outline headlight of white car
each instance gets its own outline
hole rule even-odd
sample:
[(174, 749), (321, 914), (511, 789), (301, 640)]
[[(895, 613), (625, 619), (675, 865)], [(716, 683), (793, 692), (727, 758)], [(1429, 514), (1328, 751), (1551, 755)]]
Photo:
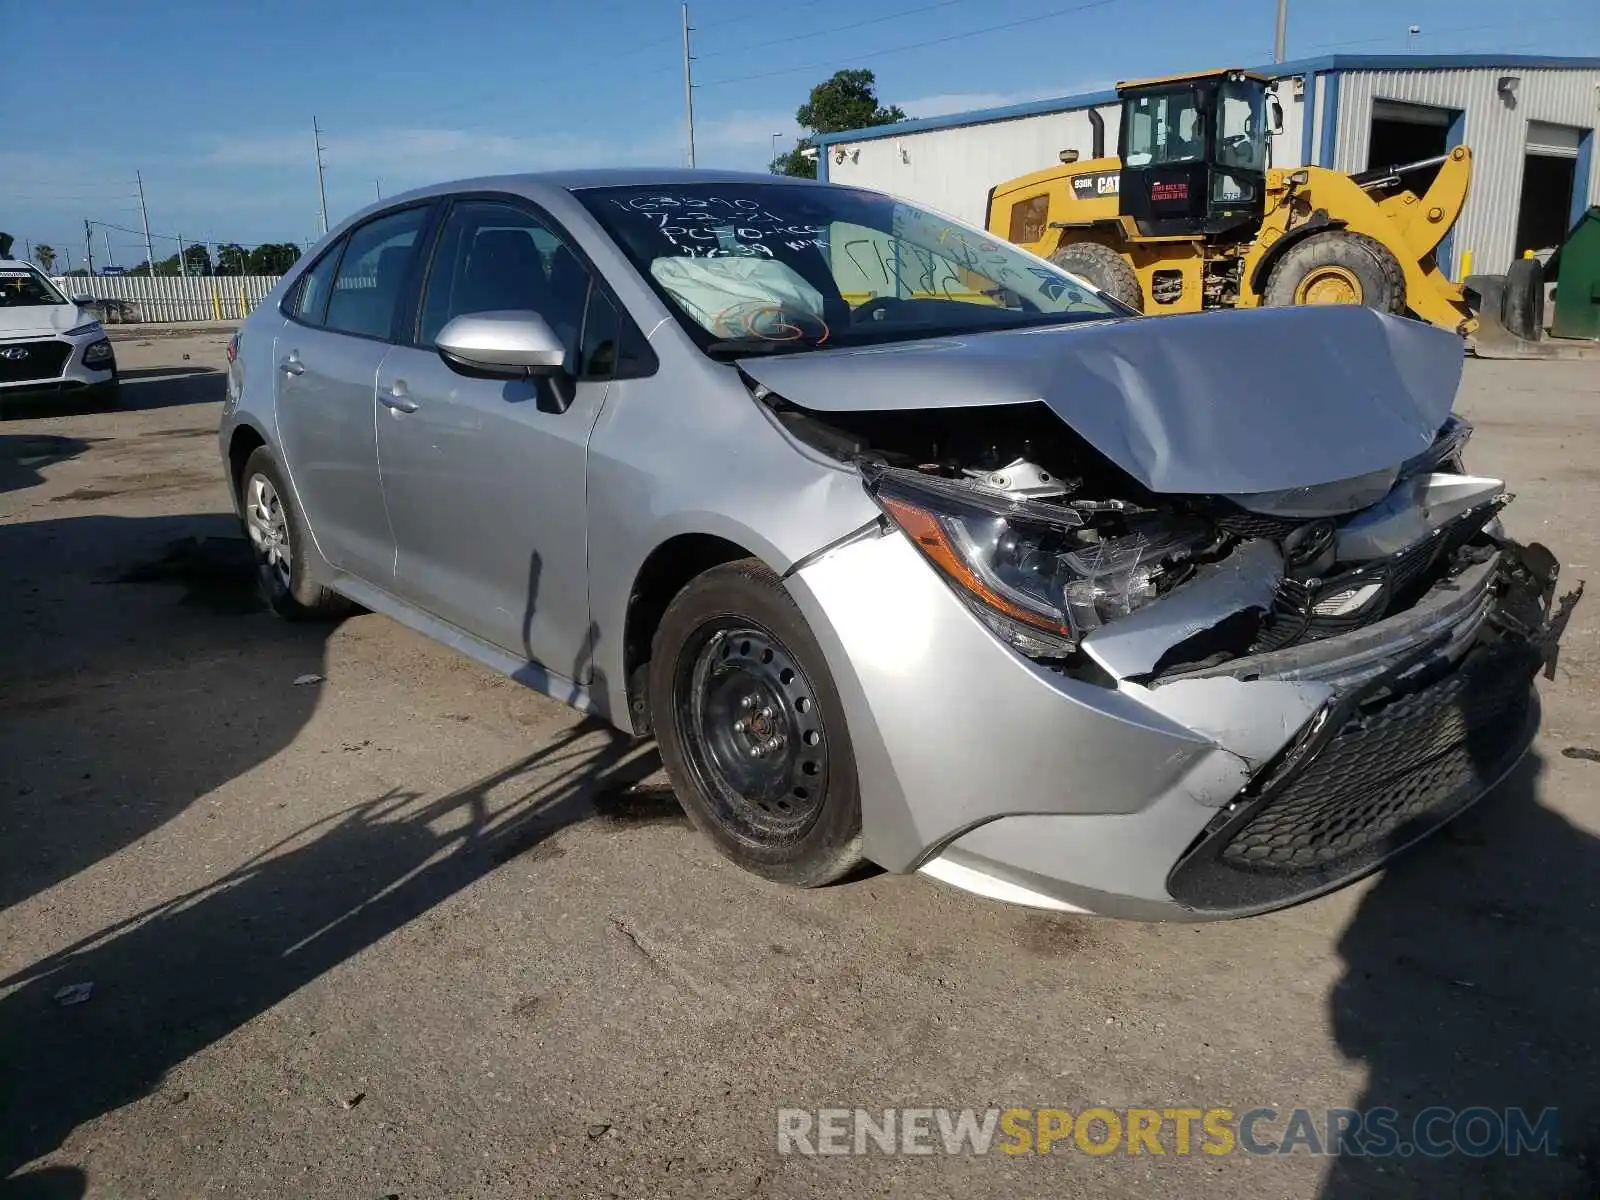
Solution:
[(884, 511), (977, 614), (1004, 639), (1028, 655), (1057, 656), (1070, 653), (1083, 635), (1144, 605), (1189, 575), (1188, 558), (1215, 539), (1206, 522), (1165, 513), (1132, 513), (1093, 528), (1074, 509), (1046, 502), (1010, 497), (958, 481), (906, 470), (868, 465), (863, 471), (869, 491)]
[(109, 341), (103, 338), (91, 344), (85, 349), (83, 359), (85, 365), (90, 366), (110, 361), (113, 357), (113, 349)]

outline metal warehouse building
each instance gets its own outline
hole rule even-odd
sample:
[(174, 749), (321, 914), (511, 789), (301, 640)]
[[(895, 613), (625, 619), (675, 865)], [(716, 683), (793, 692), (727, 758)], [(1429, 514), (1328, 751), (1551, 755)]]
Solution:
[[(1270, 79), (1284, 111), (1284, 131), (1272, 141), (1273, 166), (1322, 165), (1351, 173), (1426, 159), (1464, 142), (1475, 156), (1468, 201), (1456, 229), (1440, 248), (1440, 268), (1459, 279), (1462, 254), (1470, 252), (1473, 272), (1500, 273), (1525, 250), (1555, 246), (1588, 205), (1600, 203), (1600, 159), (1595, 152), (1596, 128), (1600, 123), (1600, 59), (1502, 55), (1368, 56), (1333, 55), (1253, 68)], [(998, 183), (1054, 164), (1070, 148), (1089, 159), (1093, 143), (1092, 110), (1104, 119), (1106, 153), (1115, 154), (1119, 112), (1116, 96), (1107, 91), (819, 136), (819, 173), (823, 178), (880, 189), (982, 225), (989, 189)]]

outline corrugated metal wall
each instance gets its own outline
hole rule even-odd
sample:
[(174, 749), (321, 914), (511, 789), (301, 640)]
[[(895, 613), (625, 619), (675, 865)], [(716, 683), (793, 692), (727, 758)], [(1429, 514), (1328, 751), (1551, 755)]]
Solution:
[[(901, 134), (827, 146), (829, 180), (882, 190), (979, 226), (983, 224), (988, 191), (998, 183), (1057, 164), (1060, 151), (1075, 148), (1085, 160), (1091, 154), (1092, 130), (1085, 108), (992, 122)], [(1284, 112), (1284, 134), (1273, 142), (1274, 165), (1297, 166), (1306, 161), (1302, 144), (1303, 122), (1302, 100), (1294, 95), (1293, 79), (1284, 79), (1276, 87)], [(1120, 115), (1118, 105), (1098, 106), (1105, 120), (1107, 153), (1115, 155)]]
[(282, 276), (218, 276), (184, 277), (115, 275), (55, 277), (55, 283), (69, 296), (88, 294), (105, 303), (99, 306), (107, 323), (243, 319), (272, 289)]
[[(1474, 173), (1467, 203), (1453, 239), (1454, 254), (1471, 249), (1474, 273), (1501, 273), (1513, 258), (1528, 122), (1535, 121), (1594, 130), (1600, 113), (1600, 71), (1564, 69), (1475, 68), (1414, 71), (1350, 71), (1339, 78), (1336, 151), (1333, 167), (1354, 173), (1370, 166), (1367, 156), (1373, 99), (1386, 99), (1459, 110), (1466, 116), (1461, 140), (1474, 152)], [(1589, 155), (1588, 201), (1600, 204), (1600, 146)], [(1498, 95), (1497, 80), (1506, 74), (1519, 77), (1514, 108)], [(1440, 265), (1454, 278), (1458, 262)]]

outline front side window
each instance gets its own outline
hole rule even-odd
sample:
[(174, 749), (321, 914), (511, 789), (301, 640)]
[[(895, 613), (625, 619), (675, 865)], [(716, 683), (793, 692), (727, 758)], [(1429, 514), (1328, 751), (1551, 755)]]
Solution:
[(62, 305), (70, 303), (66, 297), (40, 272), (30, 267), (0, 268), (0, 308), (17, 308)]
[(390, 336), (416, 242), (428, 212), (420, 206), (383, 216), (364, 224), (351, 233), (330, 293), (324, 325), (331, 330), (386, 339)]
[(707, 183), (589, 189), (576, 193), (699, 344), (713, 355), (844, 346), (1122, 316), (1124, 310), (1077, 279), (981, 231), (882, 195), (848, 188), (786, 184)]
[(1127, 144), (1124, 162), (1129, 168), (1204, 160), (1205, 156), (1205, 128), (1198, 92), (1193, 88), (1185, 88), (1142, 94), (1130, 98), (1125, 105), (1123, 119), (1127, 126)]
[(1263, 93), (1259, 86), (1244, 82), (1228, 81), (1221, 85), (1218, 98), (1218, 138), (1217, 161), (1222, 165), (1257, 172), (1265, 170), (1265, 130), (1263, 114)]
[(420, 345), (432, 347), (441, 328), (456, 315), (517, 309), (540, 313), (573, 355), (577, 353), (589, 284), (588, 271), (563, 241), (532, 214), (503, 202), (474, 200), (455, 203), (442, 228), (424, 295), (418, 337)]

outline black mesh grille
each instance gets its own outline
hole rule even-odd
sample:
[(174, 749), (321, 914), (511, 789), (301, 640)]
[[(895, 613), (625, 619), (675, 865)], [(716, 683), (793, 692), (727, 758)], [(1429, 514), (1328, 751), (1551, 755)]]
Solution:
[(1532, 684), (1539, 653), (1523, 642), (1475, 650), (1455, 671), (1421, 689), (1353, 713), (1310, 757), (1268, 788), (1265, 797), (1219, 819), (1171, 875), (1168, 885), (1176, 899), (1202, 909), (1245, 909), (1316, 893), (1370, 869), (1394, 849), (1441, 823), (1474, 801), (1511, 766), (1530, 740), (1534, 706)]
[(1283, 539), (1306, 522), (1300, 520), (1278, 517), (1238, 510), (1219, 513), (1214, 517), (1218, 527), (1231, 534), (1242, 539)]
[(0, 383), (15, 383), (58, 378), (61, 374), (71, 349), (69, 344), (57, 341), (0, 344)]

